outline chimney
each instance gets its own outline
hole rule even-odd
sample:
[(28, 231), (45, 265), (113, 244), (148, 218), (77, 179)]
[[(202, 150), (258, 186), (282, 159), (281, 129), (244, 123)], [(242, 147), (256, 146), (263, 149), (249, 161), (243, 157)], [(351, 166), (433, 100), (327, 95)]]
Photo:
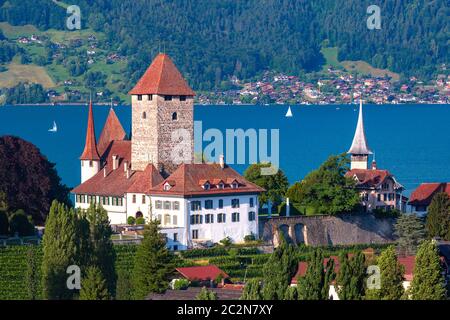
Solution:
[(128, 161), (125, 160), (124, 163), (124, 171), (126, 172), (128, 169)]
[(129, 179), (130, 177), (130, 170), (127, 169), (126, 172), (126, 179)]
[(117, 155), (113, 155), (112, 158), (113, 166), (113, 170), (116, 170), (118, 167), (119, 160)]
[(106, 166), (103, 168), (103, 175), (105, 179), (107, 175)]
[(222, 153), (219, 157), (219, 163), (221, 168), (224, 169), (225, 165), (224, 155)]

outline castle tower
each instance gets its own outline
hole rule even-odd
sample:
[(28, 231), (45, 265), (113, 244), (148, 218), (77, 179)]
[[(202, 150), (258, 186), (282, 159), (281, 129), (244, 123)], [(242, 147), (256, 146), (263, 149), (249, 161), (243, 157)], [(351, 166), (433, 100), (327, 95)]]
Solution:
[(194, 158), (194, 139), (193, 102), (195, 93), (188, 85), (167, 54), (159, 54), (153, 61), (136, 85), (130, 92), (132, 104), (132, 139), (131, 156), (132, 170), (144, 170), (150, 162), (164, 174), (172, 173), (181, 163), (192, 163)]
[(364, 130), (362, 100), (360, 100), (359, 115), (355, 133), (352, 144), (349, 151), (346, 153), (351, 154), (351, 169), (368, 169), (368, 156), (373, 153), (368, 146)]
[(82, 183), (94, 176), (100, 169), (100, 157), (98, 153), (96, 140), (94, 126), (93, 110), (92, 105), (92, 101), (90, 101), (89, 107), (87, 128), (86, 137), (85, 147), (83, 152), (80, 157), (81, 163), (81, 183)]

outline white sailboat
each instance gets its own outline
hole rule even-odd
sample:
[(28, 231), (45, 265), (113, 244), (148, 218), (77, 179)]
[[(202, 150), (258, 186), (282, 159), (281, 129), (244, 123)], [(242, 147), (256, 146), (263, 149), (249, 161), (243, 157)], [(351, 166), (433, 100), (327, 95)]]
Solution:
[(286, 113), (285, 117), (292, 117), (293, 116), (290, 106), (289, 107)]
[(53, 121), (53, 127), (48, 130), (50, 132), (57, 132), (58, 128), (57, 129), (57, 125), (55, 121)]

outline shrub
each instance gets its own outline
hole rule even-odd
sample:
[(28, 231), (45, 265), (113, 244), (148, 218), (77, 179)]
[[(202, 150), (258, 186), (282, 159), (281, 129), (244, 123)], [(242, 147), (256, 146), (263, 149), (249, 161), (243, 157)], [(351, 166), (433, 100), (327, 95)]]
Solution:
[(127, 223), (130, 225), (134, 225), (136, 223), (136, 219), (132, 216), (129, 216), (127, 219)]
[(189, 286), (189, 281), (186, 279), (178, 279), (174, 282), (173, 289), (176, 290), (184, 290), (188, 288)]
[(232, 241), (230, 237), (227, 237), (219, 241), (223, 246), (230, 246), (232, 243)]
[(135, 222), (137, 225), (144, 225), (145, 223), (145, 219), (142, 217), (138, 217)]
[(33, 225), (23, 210), (17, 210), (11, 217), (9, 222), (10, 228), (10, 232), (13, 236), (17, 232), (19, 236), (31, 236), (35, 234), (35, 230)]
[(246, 235), (244, 238), (244, 242), (248, 242), (255, 241), (256, 239), (255, 235), (253, 233), (249, 235)]

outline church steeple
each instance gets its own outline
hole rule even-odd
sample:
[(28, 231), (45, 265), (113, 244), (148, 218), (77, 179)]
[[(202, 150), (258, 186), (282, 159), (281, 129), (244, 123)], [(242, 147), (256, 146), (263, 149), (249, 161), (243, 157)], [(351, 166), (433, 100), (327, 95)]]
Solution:
[(85, 146), (83, 153), (80, 157), (81, 163), (81, 181), (82, 183), (89, 179), (99, 172), (100, 168), (100, 157), (98, 153), (94, 127), (94, 120), (93, 113), (92, 102), (90, 99), (88, 118)]
[(348, 152), (346, 153), (351, 154), (351, 169), (367, 169), (368, 165), (368, 157), (372, 152), (369, 147), (367, 141), (365, 134), (364, 127), (363, 115), (362, 100), (360, 100), (360, 103), (358, 120), (352, 144)]

